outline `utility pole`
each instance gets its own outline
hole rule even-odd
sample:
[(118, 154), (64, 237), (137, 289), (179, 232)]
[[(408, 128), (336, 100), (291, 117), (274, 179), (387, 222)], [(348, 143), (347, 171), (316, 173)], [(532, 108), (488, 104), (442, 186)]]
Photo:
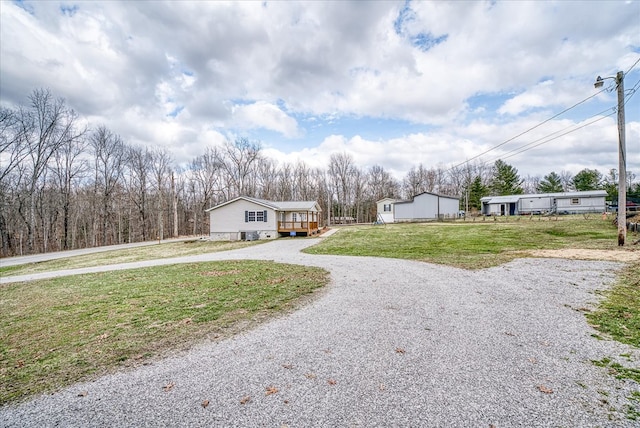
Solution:
[(624, 99), (624, 72), (618, 71), (616, 77), (618, 104), (618, 123), (619, 145), (619, 178), (618, 201), (618, 246), (624, 246), (626, 239), (626, 158), (625, 120)]
[(624, 88), (624, 72), (618, 71), (616, 77), (607, 77), (603, 78), (598, 76), (594, 85), (596, 89), (602, 87), (605, 79), (615, 79), (617, 89), (618, 105), (617, 109), (618, 117), (619, 164), (618, 205), (618, 214), (617, 218), (618, 228), (618, 246), (625, 246), (627, 229), (626, 228), (626, 152), (625, 133)]

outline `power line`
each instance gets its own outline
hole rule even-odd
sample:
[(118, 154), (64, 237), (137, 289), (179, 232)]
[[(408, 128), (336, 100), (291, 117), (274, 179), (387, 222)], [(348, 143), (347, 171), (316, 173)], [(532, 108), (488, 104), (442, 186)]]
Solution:
[(567, 112), (597, 96), (603, 92), (608, 89), (602, 89), (596, 93), (573, 105), (551, 117), (526, 130), (491, 148), (485, 151), (450, 168), (450, 170), (455, 169), (496, 149), (526, 134), (543, 125)]
[[(606, 115), (580, 126), (576, 127), (570, 126), (533, 141), (529, 143), (514, 149), (497, 158), (493, 159), (492, 162), (498, 159), (507, 159), (557, 139), (561, 137), (584, 128), (613, 115), (617, 112), (617, 107), (611, 107), (612, 112)], [(625, 105), (636, 93), (639, 86), (640, 88), (640, 79), (632, 88), (629, 93), (624, 102)], [(590, 117), (598, 117), (611, 109), (607, 109)], [(549, 138), (559, 133), (560, 134), (552, 138)], [(571, 129), (566, 132), (562, 132), (567, 129)], [(640, 58), (636, 63), (640, 62)]]
[(512, 154), (505, 156), (501, 157), (501, 159), (507, 159), (547, 143), (555, 140), (566, 135), (584, 128), (593, 124), (616, 114), (615, 111), (605, 116), (602, 116), (578, 127), (541, 142), (530, 147)]
[[(506, 159), (552, 141), (590, 125), (613, 115), (616, 111), (616, 107), (613, 107), (613, 112), (607, 115), (570, 130), (552, 138), (548, 138), (564, 130), (562, 130), (552, 133), (512, 150), (501, 156), (495, 159)], [(610, 88), (603, 88), (603, 89), (568, 108), (528, 129), (473, 157), (451, 167), (449, 171), (453, 170), (478, 158), (526, 134), (567, 112), (595, 97), (605, 91), (610, 91)], [(640, 79), (630, 91), (624, 102), (626, 104), (635, 94), (640, 86)], [(629, 67), (625, 75), (635, 68), (640, 62), (640, 56), (633, 65)], [(593, 116), (594, 117), (605, 113), (608, 109)], [(542, 140), (542, 143), (534, 144)], [(564, 129), (572, 128), (570, 127)]]
[[(564, 136), (583, 128), (589, 125), (612, 115), (615, 114), (616, 110), (609, 108), (590, 117), (590, 118), (599, 117), (599, 118), (582, 126), (571, 125), (539, 138), (533, 141), (515, 148), (492, 161), (492, 162), (498, 159), (502, 159), (514, 156), (517, 154), (524, 152), (533, 148), (554, 140), (562, 136)], [(610, 110), (614, 110), (603, 117), (601, 116)], [(526, 149), (526, 148), (533, 145), (535, 146)]]

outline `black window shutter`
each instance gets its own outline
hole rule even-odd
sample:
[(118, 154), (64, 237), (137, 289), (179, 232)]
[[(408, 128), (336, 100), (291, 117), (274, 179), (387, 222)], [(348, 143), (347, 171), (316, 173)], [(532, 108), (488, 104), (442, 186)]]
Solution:
[(267, 222), (267, 210), (264, 210), (264, 222)]
[(249, 216), (248, 211), (245, 211), (245, 222), (248, 222), (249, 218)]

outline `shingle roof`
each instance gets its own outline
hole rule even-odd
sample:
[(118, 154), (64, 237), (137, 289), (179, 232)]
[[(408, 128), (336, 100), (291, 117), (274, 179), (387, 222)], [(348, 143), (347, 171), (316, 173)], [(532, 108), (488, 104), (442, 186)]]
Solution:
[(280, 201), (276, 202), (262, 199), (243, 196), (241, 196), (207, 209), (206, 211), (211, 211), (234, 202), (241, 199), (245, 200), (279, 211), (313, 211), (317, 209), (317, 211), (322, 211), (315, 201)]

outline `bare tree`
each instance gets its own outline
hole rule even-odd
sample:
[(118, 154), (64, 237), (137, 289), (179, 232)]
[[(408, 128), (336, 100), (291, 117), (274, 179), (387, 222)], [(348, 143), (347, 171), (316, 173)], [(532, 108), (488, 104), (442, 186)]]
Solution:
[(329, 171), (328, 171), (330, 183), (332, 184), (334, 194), (337, 196), (337, 205), (334, 210), (336, 217), (346, 218), (350, 210), (351, 201), (350, 197), (352, 189), (352, 183), (351, 179), (355, 169), (354, 162), (352, 156), (346, 153), (335, 153), (330, 156)]
[(220, 156), (219, 160), (226, 173), (226, 179), (230, 185), (227, 196), (228, 200), (239, 195), (254, 196), (255, 192), (255, 184), (254, 175), (256, 163), (260, 157), (260, 153), (261, 147), (257, 142), (252, 142), (245, 138), (241, 138), (232, 143), (227, 142), (224, 146), (222, 152), (218, 152)]
[(0, 160), (0, 184), (4, 181), (5, 177), (13, 171), (29, 154), (27, 142), (27, 138), (33, 131), (32, 126), (34, 122), (21, 120), (27, 113), (23, 111), (0, 107)]
[(560, 178), (564, 191), (567, 192), (574, 190), (575, 190), (573, 183), (573, 174), (570, 172), (564, 170), (560, 172)]
[(256, 195), (257, 196), (263, 199), (274, 199), (276, 195), (277, 178), (278, 170), (276, 163), (271, 159), (260, 157), (256, 163), (256, 180), (257, 184)]
[[(126, 148), (119, 135), (113, 133), (103, 125), (97, 128), (90, 136), (90, 142), (94, 156), (94, 170), (95, 174), (94, 189), (94, 196), (96, 204), (93, 226), (93, 245), (108, 245), (107, 235), (109, 228), (112, 200), (117, 187), (120, 183), (123, 174), (126, 152)], [(97, 243), (98, 225), (101, 229), (101, 241)]]
[(130, 198), (136, 210), (139, 226), (138, 228), (143, 242), (149, 240), (148, 231), (149, 226), (148, 221), (148, 204), (151, 169), (151, 154), (148, 148), (134, 147), (130, 147), (126, 158), (127, 162), (130, 188), (129, 193)]
[(29, 97), (30, 103), (30, 110), (23, 110), (20, 118), (21, 126), (25, 133), (25, 139), (28, 149), (29, 168), (26, 184), (26, 189), (29, 201), (29, 208), (27, 220), (28, 244), (28, 251), (33, 253), (35, 246), (36, 210), (39, 188), (45, 185), (40, 181), (47, 168), (49, 161), (54, 154), (65, 142), (77, 138), (74, 134), (77, 115), (67, 107), (64, 100), (60, 98), (54, 99), (48, 90), (39, 89), (34, 91)]
[(164, 239), (164, 203), (165, 199), (164, 194), (166, 190), (165, 188), (165, 184), (168, 180), (171, 173), (171, 156), (165, 148), (158, 148), (151, 151), (151, 163), (157, 191), (157, 231), (158, 239)]
[(63, 217), (63, 224), (62, 249), (65, 250), (74, 247), (70, 241), (71, 205), (73, 192), (79, 181), (88, 170), (89, 166), (87, 160), (84, 156), (88, 146), (88, 142), (85, 137), (86, 127), (78, 132), (74, 132), (60, 147), (54, 154), (54, 164), (52, 168), (55, 175), (58, 188), (60, 193)]
[(374, 165), (369, 170), (367, 176), (367, 181), (368, 197), (370, 201), (370, 209), (374, 219), (377, 214), (377, 207), (376, 202), (384, 198), (400, 198), (400, 183), (387, 171), (380, 165)]
[(293, 173), (291, 164), (286, 163), (278, 169), (276, 180), (276, 189), (275, 194), (276, 200), (283, 201), (290, 200), (294, 198), (295, 184), (294, 174)]
[(206, 217), (202, 215), (202, 221), (199, 221), (199, 214), (219, 202), (219, 197), (223, 196), (225, 187), (223, 177), (224, 169), (223, 156), (217, 147), (207, 147), (204, 154), (195, 158), (191, 163), (189, 167), (189, 173), (191, 180), (190, 188), (193, 195), (195, 205), (192, 216), (194, 228), (194, 235), (199, 228), (200, 233), (204, 233), (204, 228), (206, 221)]

